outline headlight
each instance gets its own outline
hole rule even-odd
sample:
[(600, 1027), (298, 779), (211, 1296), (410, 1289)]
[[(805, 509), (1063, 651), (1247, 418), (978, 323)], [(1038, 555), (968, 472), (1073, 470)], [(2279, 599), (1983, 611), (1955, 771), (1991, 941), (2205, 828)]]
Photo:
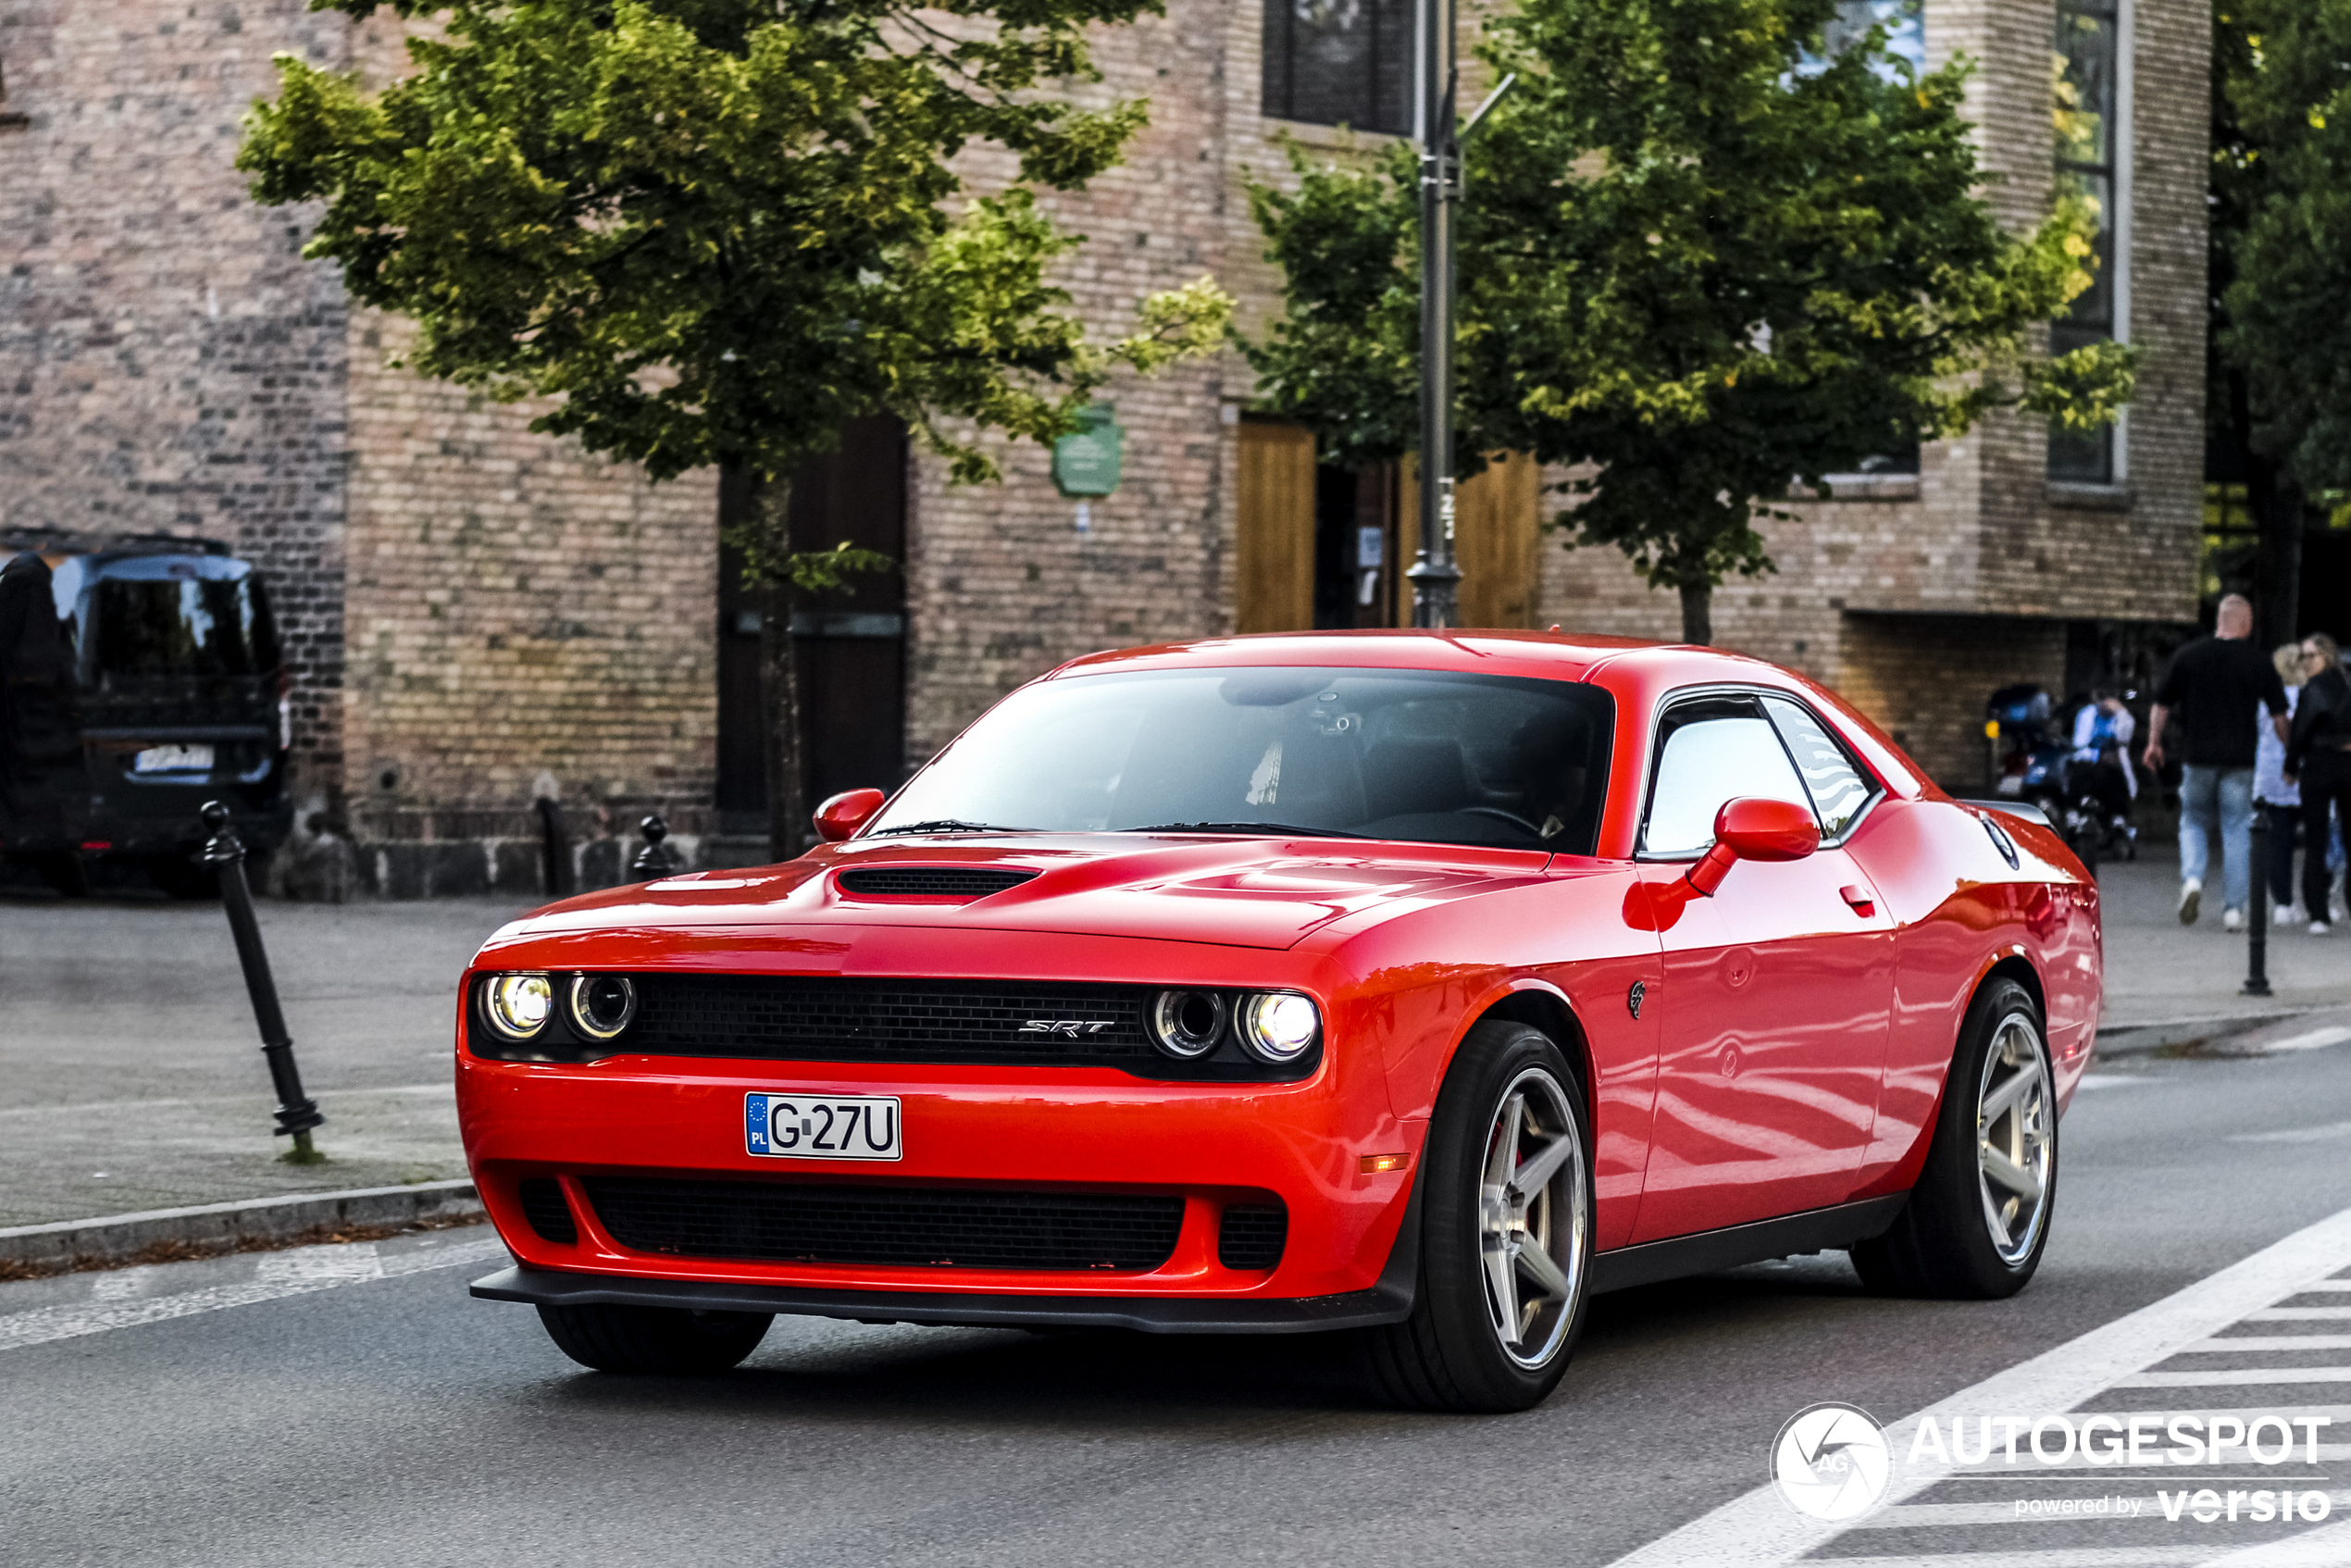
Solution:
[(1278, 1064), (1295, 1060), (1313, 1045), (1319, 1034), (1320, 1021), (1317, 1007), (1309, 998), (1294, 993), (1255, 993), (1244, 998), (1240, 1007), (1241, 1038), (1248, 1050), (1262, 1060)]
[(1199, 1058), (1213, 1049), (1223, 1031), (1225, 1014), (1225, 999), (1215, 992), (1201, 990), (1165, 990), (1159, 994), (1151, 1014), (1151, 1034), (1160, 1050), (1182, 1059)]
[(544, 1030), (554, 1008), (554, 988), (549, 977), (543, 974), (505, 974), (493, 977), (485, 988), (484, 1012), (493, 1030), (510, 1039), (518, 1041), (533, 1039)]
[(637, 995), (632, 981), (624, 977), (608, 975), (579, 975), (571, 981), (568, 1000), (570, 1022), (584, 1037), (598, 1041), (608, 1041), (618, 1036), (632, 1023), (637, 1007)]

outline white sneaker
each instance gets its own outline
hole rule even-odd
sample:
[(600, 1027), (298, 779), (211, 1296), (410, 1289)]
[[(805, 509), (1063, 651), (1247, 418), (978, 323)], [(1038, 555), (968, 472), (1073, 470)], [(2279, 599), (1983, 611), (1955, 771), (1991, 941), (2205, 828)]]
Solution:
[(2197, 919), (2200, 906), (2201, 880), (2188, 877), (2183, 884), (2178, 909), (2179, 921), (2183, 925), (2193, 925)]
[(2279, 916), (2278, 925), (2283, 926), (2299, 925), (2306, 922), (2308, 917), (2304, 906), (2297, 901), (2287, 907)]
[(2331, 927), (2327, 920), (2314, 920), (2309, 923), (2308, 934), (2314, 937), (2323, 937), (2330, 934)]
[(2223, 921), (2224, 931), (2236, 932), (2243, 930), (2245, 924), (2245, 915), (2242, 910), (2235, 908), (2224, 909)]

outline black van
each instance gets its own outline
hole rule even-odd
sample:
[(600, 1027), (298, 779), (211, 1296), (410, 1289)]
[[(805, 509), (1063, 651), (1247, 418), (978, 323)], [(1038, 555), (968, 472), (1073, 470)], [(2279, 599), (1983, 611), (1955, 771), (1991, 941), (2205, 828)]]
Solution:
[(81, 765), (19, 772), (12, 799), (0, 796), (0, 849), (68, 891), (124, 863), (143, 864), (158, 887), (178, 897), (209, 896), (218, 879), (195, 856), (206, 835), (197, 813), (208, 799), (227, 802), (248, 848), (264, 854), (284, 840), (292, 826), (286, 766), (290, 739), (289, 675), (262, 579), (254, 566), (212, 541), (150, 536), (103, 540), (0, 535), (0, 569), (20, 554), (38, 554), (48, 566), (60, 653), (72, 660), (69, 691), (61, 685), (58, 710), (79, 730)]

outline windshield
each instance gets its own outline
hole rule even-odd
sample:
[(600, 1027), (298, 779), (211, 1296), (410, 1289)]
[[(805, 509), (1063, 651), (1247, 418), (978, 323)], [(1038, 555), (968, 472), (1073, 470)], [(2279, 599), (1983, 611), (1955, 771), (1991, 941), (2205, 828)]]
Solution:
[(1043, 681), (1017, 691), (978, 720), (902, 790), (868, 831), (882, 834), (929, 829), (1287, 831), (1590, 853), (1596, 841), (1612, 721), (1612, 701), (1598, 688), (1573, 682), (1418, 671), (1313, 668), (1224, 669), (1091, 674)]
[(258, 579), (243, 562), (155, 557), (107, 562), (90, 587), (85, 636), (95, 636), (87, 656), (97, 678), (154, 676), (251, 677), (274, 672), (280, 658), (276, 631)]

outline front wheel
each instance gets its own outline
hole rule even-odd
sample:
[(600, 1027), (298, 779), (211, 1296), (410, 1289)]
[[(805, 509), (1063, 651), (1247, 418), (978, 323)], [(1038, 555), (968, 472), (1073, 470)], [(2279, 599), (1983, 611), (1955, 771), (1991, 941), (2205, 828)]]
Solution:
[(1996, 1299), (2016, 1294), (2033, 1278), (2047, 1242), (2058, 1173), (2058, 1120), (2054, 1080), (2040, 1009), (2021, 985), (2002, 977), (1983, 988), (1968, 1011), (1925, 1165), (1902, 1213), (1885, 1234), (1851, 1249), (1852, 1262), (1867, 1285), (1885, 1293), (1951, 1299)]
[(741, 1362), (759, 1343), (772, 1323), (772, 1314), (616, 1305), (541, 1306), (537, 1311), (549, 1336), (569, 1358), (591, 1369), (618, 1374), (704, 1375), (726, 1371)]
[(1430, 1128), (1421, 1179), (1421, 1255), (1414, 1306), (1405, 1322), (1371, 1330), (1367, 1337), (1374, 1371), (1396, 1402), (1421, 1409), (1485, 1412), (1519, 1412), (1541, 1402), (1560, 1381), (1582, 1329), (1590, 1293), (1594, 1199), (1590, 1127), (1578, 1081), (1555, 1042), (1536, 1028), (1490, 1019), (1472, 1028), (1443, 1084)]

